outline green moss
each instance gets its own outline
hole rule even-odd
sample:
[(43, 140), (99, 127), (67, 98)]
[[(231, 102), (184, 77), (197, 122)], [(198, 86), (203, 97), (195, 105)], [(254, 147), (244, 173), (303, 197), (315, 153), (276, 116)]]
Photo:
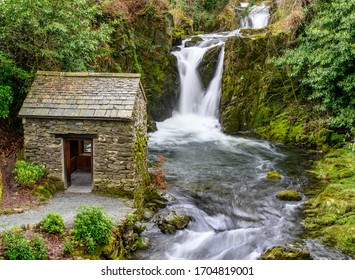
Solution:
[(319, 237), (327, 244), (340, 249), (351, 256), (355, 258), (355, 248), (354, 244), (355, 230), (355, 164), (355, 152), (350, 149), (342, 148), (333, 151), (327, 154), (322, 160), (318, 161), (313, 171), (314, 174), (325, 183), (316, 194), (305, 203), (305, 227), (311, 237)]
[(280, 72), (270, 61), (270, 57), (275, 56), (280, 53), (286, 46), (286, 36), (282, 34), (275, 35), (265, 34), (262, 36), (251, 38), (232, 37), (227, 40), (225, 48), (225, 63), (222, 84), (221, 109), (221, 121), (224, 132), (231, 134), (257, 127), (266, 123), (276, 114), (275, 110), (280, 111), (284, 106), (280, 97), (291, 87), (287, 79), (285, 74)]
[(145, 196), (146, 192), (149, 192), (150, 178), (148, 171), (147, 158), (147, 154), (148, 136), (142, 130), (138, 129), (136, 133), (136, 141), (133, 148), (134, 155), (133, 159), (136, 165), (136, 172), (140, 178), (140, 185), (134, 191), (134, 207), (138, 209), (136, 212), (140, 220), (144, 214), (144, 208), (146, 201)]
[(283, 247), (278, 246), (269, 249), (258, 259), (263, 260), (311, 260), (312, 258), (309, 252), (302, 251), (300, 250), (283, 248)]
[(297, 191), (293, 190), (285, 190), (287, 191), (283, 191), (277, 194), (276, 197), (281, 200), (288, 201), (298, 201), (302, 200), (302, 197)]
[(94, 189), (95, 194), (108, 197), (124, 198), (133, 199), (134, 197), (134, 193), (135, 192), (126, 190), (119, 188), (108, 188), (102, 187), (102, 188), (95, 190)]
[(175, 211), (171, 211), (168, 216), (165, 218), (163, 220), (159, 225), (160, 229), (164, 233), (174, 234), (177, 230), (181, 230), (187, 227), (189, 223), (191, 218), (187, 215), (184, 214), (180, 215), (175, 212)]
[(217, 46), (208, 50), (205, 54), (201, 62), (198, 67), (198, 70), (200, 74), (202, 81), (203, 84), (206, 89), (208, 88), (209, 84), (213, 77), (215, 73), (216, 68), (218, 65), (218, 60), (220, 52), (222, 47), (221, 46)]
[(353, 216), (346, 224), (340, 225), (335, 225), (328, 227), (324, 229), (324, 234), (322, 240), (327, 244), (335, 247), (352, 256), (355, 256), (355, 217)]
[(48, 182), (44, 182), (43, 184), (36, 187), (31, 193), (33, 195), (38, 197), (41, 202), (45, 201), (51, 198), (54, 192), (54, 190), (50, 187)]
[(270, 180), (279, 180), (281, 179), (281, 175), (277, 172), (273, 171), (271, 171), (267, 173), (267, 179)]

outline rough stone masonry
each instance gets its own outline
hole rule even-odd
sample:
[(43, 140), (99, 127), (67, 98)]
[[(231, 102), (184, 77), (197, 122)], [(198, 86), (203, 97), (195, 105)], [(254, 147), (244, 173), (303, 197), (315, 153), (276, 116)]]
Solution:
[(36, 76), (29, 93), (18, 115), (23, 118), (25, 142), (24, 149), (26, 161), (44, 164), (49, 174), (65, 181), (64, 154), (63, 142), (66, 137), (78, 138), (91, 136), (92, 140), (92, 166), (93, 186), (94, 190), (113, 189), (127, 191), (132, 191), (140, 185), (141, 177), (136, 167), (135, 157), (133, 149), (138, 137), (146, 137), (146, 101), (139, 74), (83, 73), (44, 72), (39, 71)]

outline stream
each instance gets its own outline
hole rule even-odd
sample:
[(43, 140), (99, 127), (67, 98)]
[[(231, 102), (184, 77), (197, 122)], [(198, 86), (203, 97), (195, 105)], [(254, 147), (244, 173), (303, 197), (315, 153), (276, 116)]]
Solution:
[[(171, 235), (165, 235), (152, 223), (148, 223), (148, 230), (142, 233), (152, 241), (151, 249), (139, 253), (134, 257), (142, 259), (256, 259), (268, 248), (279, 245), (289, 246), (310, 251), (314, 259), (342, 259), (347, 258), (337, 251), (326, 247), (316, 240), (302, 240), (299, 236), (302, 232), (302, 206), (306, 197), (297, 202), (287, 202), (279, 200), (274, 196), (279, 192), (291, 188), (300, 192), (311, 186), (311, 180), (306, 171), (310, 155), (301, 150), (243, 136), (228, 136), (221, 132), (218, 116), (219, 103), (223, 70), (224, 44), (229, 36), (236, 36), (240, 32), (234, 31), (225, 33), (201, 35), (202, 41), (192, 47), (184, 47), (184, 43), (174, 54), (177, 58), (180, 77), (180, 98), (172, 117), (157, 124), (158, 130), (150, 134), (149, 147), (150, 157), (153, 159), (162, 154), (167, 160), (164, 166), (167, 171), (168, 191), (175, 199), (162, 212), (174, 211), (190, 215), (192, 220), (186, 229)], [(214, 77), (207, 88), (203, 87), (198, 71), (198, 66), (207, 50), (218, 45), (222, 46)], [(263, 27), (268, 23), (269, 9), (265, 5), (255, 7), (249, 18), (242, 21), (242, 27)], [(269, 171), (278, 171), (282, 176), (281, 180), (272, 181), (266, 178)]]

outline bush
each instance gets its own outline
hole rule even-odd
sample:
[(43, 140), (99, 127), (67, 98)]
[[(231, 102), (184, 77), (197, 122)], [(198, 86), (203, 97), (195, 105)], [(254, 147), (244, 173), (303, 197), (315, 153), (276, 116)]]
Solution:
[(45, 173), (45, 169), (43, 165), (37, 165), (29, 163), (23, 160), (19, 160), (15, 163), (13, 174), (14, 172), (16, 182), (20, 185), (26, 186), (30, 186), (35, 184), (39, 179), (43, 177)]
[(53, 234), (58, 234), (56, 233), (64, 234), (65, 226), (62, 216), (60, 213), (49, 213), (41, 220), (40, 224), (40, 228), (45, 232)]
[(296, 49), (288, 51), (278, 60), (277, 65), (287, 66), (291, 68), (291, 76), (299, 79), (304, 87), (303, 93), (307, 95), (308, 99), (315, 102), (315, 108), (329, 117), (329, 123), (331, 127), (341, 131), (346, 130), (354, 132), (355, 120), (355, 114), (354, 110), (355, 102), (354, 96), (355, 84), (355, 65), (354, 61), (355, 57), (354, 46), (355, 41), (354, 10), (355, 0), (344, 0), (322, 1), (317, 0), (313, 2), (313, 7), (316, 12), (312, 20), (305, 29), (303, 34), (298, 39), (299, 45)]
[(9, 232), (5, 232), (3, 235), (4, 257), (10, 260), (42, 260), (47, 259), (47, 254), (48, 250), (44, 240), (40, 235), (34, 235), (32, 240), (27, 238), (18, 232), (11, 231)]
[(45, 241), (43, 237), (37, 234), (32, 237), (31, 244), (32, 249), (35, 261), (36, 260), (46, 260), (48, 251)]
[(103, 211), (103, 207), (97, 206), (82, 206), (77, 210), (78, 212), (74, 219), (74, 224), (73, 228), (71, 232), (73, 236), (74, 240), (80, 241), (80, 245), (87, 246), (87, 251), (90, 253), (95, 249), (97, 244), (108, 244), (111, 233), (111, 229), (113, 225), (112, 219)]
[(21, 234), (17, 232), (7, 232), (3, 234), (3, 235), (4, 257), (10, 260), (33, 260), (35, 259), (31, 245), (31, 244), (30, 240), (25, 237)]

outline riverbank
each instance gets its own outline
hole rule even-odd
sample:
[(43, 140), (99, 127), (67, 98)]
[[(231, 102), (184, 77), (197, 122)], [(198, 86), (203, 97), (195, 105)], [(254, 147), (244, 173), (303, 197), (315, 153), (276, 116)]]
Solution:
[(348, 145), (347, 147), (334, 150), (326, 154), (323, 158), (316, 162), (312, 171), (319, 181), (316, 187), (309, 193), (310, 199), (306, 201), (304, 211), (305, 215), (304, 226), (307, 231), (307, 237), (318, 238), (327, 245), (339, 249), (353, 258), (355, 258), (355, 163), (355, 151), (353, 145)]

